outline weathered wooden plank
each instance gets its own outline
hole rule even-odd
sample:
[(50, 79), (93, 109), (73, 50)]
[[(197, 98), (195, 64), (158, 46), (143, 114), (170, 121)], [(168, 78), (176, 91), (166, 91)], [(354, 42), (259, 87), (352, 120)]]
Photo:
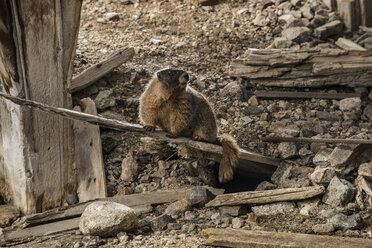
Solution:
[(361, 97), (361, 93), (352, 93), (334, 92), (336, 93), (330, 92), (312, 92), (290, 91), (276, 91), (256, 90), (254, 93), (255, 96), (259, 98), (278, 99), (276, 98), (295, 99), (314, 99), (312, 98), (319, 99), (339, 99), (357, 97)]
[(232, 205), (257, 204), (262, 204), (283, 201), (298, 200), (307, 199), (323, 193), (325, 189), (323, 186), (313, 186), (315, 187), (292, 188), (279, 189), (262, 191), (252, 191), (235, 193), (220, 195), (211, 201), (206, 204), (207, 207), (212, 207)]
[(295, 233), (272, 232), (260, 231), (254, 231), (238, 229), (224, 229), (210, 228), (202, 231), (202, 235), (209, 236), (205, 243), (206, 245), (226, 247), (237, 247), (241, 248), (246, 247), (267, 248), (280, 247), (303, 248), (313, 247), (326, 248), (348, 248), (352, 247), (365, 248), (372, 247), (372, 240), (370, 239), (353, 238), (319, 235), (315, 235)]
[[(75, 187), (76, 183), (72, 142), (72, 127), (70, 122), (58, 117), (39, 112), (35, 112), (23, 107), (16, 106), (8, 101), (1, 100), (0, 120), (2, 136), (0, 145), (2, 160), (0, 172), (1, 177), (7, 178), (9, 192), (15, 205), (25, 212), (36, 212), (62, 205), (64, 203), (72, 203), (76, 201)], [(16, 68), (17, 78), (9, 77), (13, 80), (9, 90), (10, 94), (40, 101), (54, 106), (71, 107), (71, 98), (65, 89), (69, 83), (68, 72), (71, 68), (71, 60), (76, 40), (72, 37), (76, 37), (79, 24), (74, 22), (74, 27), (65, 27), (69, 24), (64, 21), (64, 17), (79, 16), (81, 1), (77, 1), (70, 5), (65, 2), (72, 0), (53, 1), (55, 0), (41, 1), (37, 0), (23, 1), (10, 0), (10, 9), (5, 10), (11, 17), (11, 33), (4, 37), (7, 41), (13, 43), (16, 51)], [(75, 18), (75, 22), (80, 18)]]
[(64, 220), (46, 224), (21, 230), (5, 233), (3, 240), (0, 240), (0, 245), (4, 245), (19, 241), (26, 240), (30, 240), (34, 239), (38, 237), (50, 235), (68, 231), (72, 230), (76, 230), (79, 228), (79, 224), (80, 218), (74, 218), (72, 219)]
[[(96, 200), (112, 201), (119, 203), (124, 204), (135, 209), (139, 213), (148, 211), (150, 210), (149, 206), (154, 205), (177, 201), (185, 198), (191, 192), (192, 188), (184, 188), (182, 189), (168, 190), (164, 190), (153, 192), (149, 192), (137, 194), (127, 195), (116, 197), (110, 197)], [(41, 213), (29, 215), (24, 217), (22, 225), (27, 226), (33, 226), (42, 224), (54, 221), (71, 218), (78, 217), (82, 214), (87, 205), (88, 205), (94, 201), (89, 202), (81, 203), (73, 205), (67, 207), (63, 207), (54, 209)], [(209, 190), (215, 195), (220, 195), (225, 191), (222, 189), (216, 189), (209, 187), (205, 187)]]
[(295, 50), (263, 49), (249, 49), (244, 55), (239, 58), (232, 61), (229, 73), (231, 76), (238, 77), (249, 78), (251, 83), (258, 85), (269, 86), (292, 87), (318, 87), (328, 85), (343, 85), (351, 87), (356, 86), (372, 86), (372, 51), (341, 50), (331, 49), (319, 50), (315, 49)]
[[(75, 146), (75, 157), (77, 172), (77, 192), (80, 203), (98, 198), (102, 198), (107, 196), (105, 174), (102, 151), (102, 147), (99, 127), (97, 125), (93, 125), (78, 121), (73, 122)], [(74, 110), (94, 115), (98, 115), (95, 104), (93, 100), (89, 98), (85, 98), (80, 101), (80, 106), (76, 106)]]
[[(129, 131), (143, 133), (149, 136), (160, 139), (165, 142), (178, 145), (182, 145), (190, 150), (203, 152), (207, 158), (220, 161), (222, 154), (222, 147), (218, 145), (196, 141), (186, 138), (181, 137), (175, 139), (167, 137), (165, 132), (158, 132), (160, 131), (152, 132), (146, 131), (141, 125), (128, 123), (127, 122), (110, 119), (88, 114), (66, 109), (53, 107), (33, 101), (13, 97), (0, 92), (0, 96), (10, 100), (15, 103), (36, 108), (47, 112), (54, 113), (73, 120), (80, 120), (112, 129), (122, 131)], [(246, 161), (248, 165), (247, 169), (250, 171), (261, 170), (265, 177), (269, 177), (274, 172), (276, 167), (279, 163), (279, 160), (267, 157), (260, 154), (249, 152), (241, 149), (238, 163)], [(266, 165), (261, 168), (260, 164)]]
[(87, 87), (95, 82), (111, 71), (118, 67), (122, 64), (132, 59), (134, 55), (134, 48), (130, 47), (128, 48), (124, 48), (112, 54), (105, 60), (100, 63), (94, 65), (89, 68), (73, 78), (71, 87), (69, 88), (70, 92), (75, 92), (83, 89)]

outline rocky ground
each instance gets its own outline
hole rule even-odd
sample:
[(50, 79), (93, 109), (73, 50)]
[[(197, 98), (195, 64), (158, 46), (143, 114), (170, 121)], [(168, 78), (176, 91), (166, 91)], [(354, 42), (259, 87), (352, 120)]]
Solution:
[[(83, 2), (80, 31), (74, 64), (77, 74), (122, 47), (131, 46), (137, 50), (132, 62), (123, 65), (88, 88), (74, 95), (74, 104), (78, 104), (81, 98), (90, 97), (95, 100), (100, 115), (139, 124), (137, 113), (139, 96), (155, 71), (168, 66), (179, 67), (191, 73), (191, 86), (205, 94), (215, 108), (220, 133), (228, 133), (235, 137), (240, 146), (247, 150), (284, 160), (271, 178), (264, 182), (251, 182), (241, 187), (259, 190), (317, 185), (324, 185), (327, 189), (326, 195), (307, 201), (277, 203), (259, 206), (208, 208), (186, 203), (176, 211), (174, 206), (158, 205), (150, 216), (140, 216), (139, 227), (135, 232), (121, 233), (115, 238), (101, 238), (94, 236), (85, 236), (77, 232), (36, 241), (24, 246), (67, 247), (94, 246), (99, 244), (105, 247), (200, 247), (205, 239), (199, 232), (206, 227), (226, 227), (259, 230), (293, 232), (372, 238), (372, 215), (371, 200), (358, 184), (359, 180), (364, 180), (368, 183), (372, 178), (372, 167), (368, 155), (371, 148), (357, 145), (275, 143), (263, 143), (260, 138), (272, 134), (294, 137), (331, 138), (354, 138), (371, 139), (372, 95), (369, 88), (330, 87), (318, 89), (300, 89), (306, 91), (336, 92), (358, 92), (362, 97), (339, 100), (258, 100), (253, 93), (255, 89), (270, 89), (250, 84), (249, 80), (228, 76), (229, 63), (250, 48), (337, 48), (335, 41), (340, 37), (347, 38), (370, 50), (372, 33), (360, 30), (353, 32), (344, 31), (342, 22), (336, 13), (328, 11), (319, 1), (281, 0), (220, 1), (218, 5), (194, 6), (191, 1), (167, 0), (146, 1), (142, 0), (88, 0)], [(228, 187), (217, 184), (213, 172), (219, 164), (208, 161), (183, 160), (175, 156), (151, 155), (144, 150), (137, 134), (123, 133), (101, 129), (102, 144), (109, 196), (188, 186), (201, 186)], [(131, 176), (122, 175), (122, 167), (137, 163), (138, 171)], [(193, 168), (202, 167), (205, 176), (195, 175)]]

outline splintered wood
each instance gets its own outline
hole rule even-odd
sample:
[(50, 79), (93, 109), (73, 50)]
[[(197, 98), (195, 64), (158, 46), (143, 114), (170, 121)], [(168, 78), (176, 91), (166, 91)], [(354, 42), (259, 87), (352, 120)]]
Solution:
[(206, 204), (207, 207), (213, 207), (233, 205), (256, 204), (262, 204), (282, 201), (299, 200), (307, 199), (324, 193), (324, 186), (312, 186), (314, 187), (293, 188), (277, 189), (273, 190), (257, 191), (252, 191), (236, 193), (226, 194), (220, 195), (211, 201)]
[(249, 49), (244, 55), (237, 59), (233, 60), (230, 66), (230, 76), (248, 78), (253, 85), (266, 86), (295, 87), (317, 87), (331, 85), (341, 85), (351, 87), (361, 86), (365, 87), (372, 86), (372, 51), (348, 51), (332, 49), (320, 50), (312, 49), (298, 50), (260, 49)]
[(351, 248), (349, 247), (367, 248), (372, 247), (372, 240), (368, 239), (355, 238), (337, 237), (322, 235), (315, 235), (295, 233), (272, 232), (243, 230), (239, 229), (224, 229), (210, 228), (202, 231), (202, 235), (209, 236), (205, 243), (206, 245), (222, 247), (235, 247), (239, 248), (248, 247), (265, 248), (280, 247), (303, 248), (313, 247), (322, 248)]
[(132, 59), (135, 53), (134, 48), (124, 48), (112, 54), (105, 60), (99, 63), (92, 66), (78, 75), (72, 79), (72, 83), (69, 90), (72, 92), (76, 92), (85, 88), (89, 86), (102, 77), (113, 70), (118, 67), (122, 64)]

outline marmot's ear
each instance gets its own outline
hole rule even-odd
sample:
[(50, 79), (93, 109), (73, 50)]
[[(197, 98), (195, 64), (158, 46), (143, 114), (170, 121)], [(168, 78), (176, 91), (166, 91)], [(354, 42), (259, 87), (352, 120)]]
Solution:
[(164, 80), (163, 75), (164, 74), (160, 72), (162, 71), (158, 71), (156, 74), (157, 79), (161, 82), (165, 81)]
[(186, 84), (189, 80), (189, 76), (187, 72), (183, 72), (179, 77), (178, 80), (180, 84)]

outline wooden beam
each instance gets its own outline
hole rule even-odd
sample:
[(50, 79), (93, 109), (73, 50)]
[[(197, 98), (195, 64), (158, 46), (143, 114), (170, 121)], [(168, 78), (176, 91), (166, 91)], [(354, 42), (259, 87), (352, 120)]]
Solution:
[[(75, 157), (77, 172), (77, 193), (80, 203), (98, 198), (102, 198), (107, 196), (106, 187), (106, 181), (103, 158), (102, 151), (102, 147), (99, 126), (78, 121), (74, 121), (73, 123), (75, 147)], [(93, 100), (89, 98), (85, 98), (80, 101), (80, 106), (76, 106), (74, 109), (81, 112), (97, 115), (97, 112), (95, 104)]]
[[(145, 205), (146, 206), (156, 205), (165, 203), (172, 202), (186, 198), (193, 188), (184, 188), (172, 190), (162, 190), (154, 192), (148, 192), (136, 194), (127, 195), (115, 197), (110, 197), (96, 200), (111, 201), (127, 205), (128, 206), (137, 209), (138, 213), (141, 210), (146, 209)], [(79, 217), (87, 206), (94, 201), (89, 202), (81, 203), (73, 205), (67, 207), (63, 207), (54, 209), (41, 213), (36, 214), (28, 215), (23, 218), (22, 226), (27, 227), (38, 225), (60, 220), (71, 218)], [(209, 187), (205, 187), (209, 190), (215, 195), (223, 194), (224, 190), (222, 189), (216, 189)]]
[(312, 187), (294, 188), (277, 189), (273, 190), (257, 191), (252, 191), (235, 193), (220, 195), (211, 201), (206, 204), (207, 207), (213, 207), (233, 205), (258, 204), (263, 204), (275, 202), (295, 200), (301, 200), (306, 199), (322, 194), (325, 190), (323, 186), (316, 186)]
[(364, 87), (372, 86), (372, 51), (350, 51), (331, 49), (320, 50), (314, 49), (295, 50), (267, 49), (249, 49), (246, 53), (239, 58), (235, 59), (231, 62), (229, 74), (234, 77), (248, 78), (252, 84), (262, 86), (293, 87), (318, 87), (332, 85), (339, 85), (351, 87), (361, 86)]
[(265, 248), (280, 247), (303, 248), (309, 247), (328, 248), (347, 248), (352, 247), (365, 248), (372, 247), (372, 239), (353, 238), (321, 235), (316, 235), (296, 233), (270, 232), (264, 231), (254, 231), (238, 229), (224, 229), (210, 228), (202, 231), (202, 235), (209, 236), (204, 245), (223, 247), (234, 247), (238, 248), (246, 247)]
[(126, 62), (132, 59), (135, 53), (134, 48), (130, 47), (128, 48), (124, 48), (117, 51), (112, 54), (105, 60), (99, 63), (92, 66), (78, 75), (72, 79), (72, 83), (69, 91), (73, 93), (83, 89), (89, 86), (105, 75), (121, 65)]
[(262, 137), (261, 140), (267, 142), (288, 142), (309, 143), (319, 143), (340, 144), (361, 144), (370, 145), (372, 144), (372, 140), (354, 139), (336, 139), (320, 138), (316, 138), (296, 137), (273, 137), (267, 136), (269, 137)]
[[(72, 120), (79, 120), (98, 125), (115, 130), (136, 132), (145, 134), (145, 135), (159, 139), (163, 142), (179, 145), (182, 145), (188, 149), (185, 153), (199, 151), (203, 153), (206, 158), (217, 161), (220, 161), (222, 156), (222, 148), (221, 146), (204, 142), (196, 141), (186, 138), (181, 137), (176, 139), (167, 137), (165, 132), (156, 131), (152, 132), (147, 131), (140, 125), (106, 118), (102, 117), (79, 112), (67, 109), (48, 106), (34, 101), (31, 101), (10, 96), (1, 92), (0, 91), (0, 96), (20, 105), (33, 107), (46, 112), (56, 114)], [(263, 178), (271, 176), (280, 162), (279, 160), (241, 149), (239, 158), (239, 162), (247, 165), (242, 167), (249, 172), (255, 172)]]
[(256, 90), (254, 93), (255, 96), (259, 98), (278, 99), (276, 98), (293, 99), (314, 99), (312, 98), (319, 99), (339, 99), (355, 97), (361, 97), (361, 93), (348, 93), (338, 92), (334, 93), (328, 92), (312, 92), (290, 91), (284, 91)]
[[(43, 211), (67, 203), (74, 203), (76, 199), (76, 177), (74, 165), (73, 140), (73, 132), (71, 122), (60, 117), (34, 111), (5, 100), (0, 99), (0, 123), (1, 127), (0, 152), (1, 159), (0, 178), (5, 178), (13, 204), (26, 213)], [(1, 42), (9, 42), (14, 45), (15, 49), (11, 58), (16, 58), (16, 77), (12, 77), (11, 71), (7, 72), (10, 79), (9, 94), (39, 101), (50, 105), (71, 108), (71, 97), (66, 91), (71, 79), (71, 62), (75, 47), (82, 1), (63, 0), (59, 1), (52, 0), (40, 1), (36, 0), (24, 1), (10, 0), (6, 10), (11, 18), (11, 32), (1, 38)], [(73, 17), (73, 20), (65, 20)], [(3, 52), (2, 44), (0, 48)]]

